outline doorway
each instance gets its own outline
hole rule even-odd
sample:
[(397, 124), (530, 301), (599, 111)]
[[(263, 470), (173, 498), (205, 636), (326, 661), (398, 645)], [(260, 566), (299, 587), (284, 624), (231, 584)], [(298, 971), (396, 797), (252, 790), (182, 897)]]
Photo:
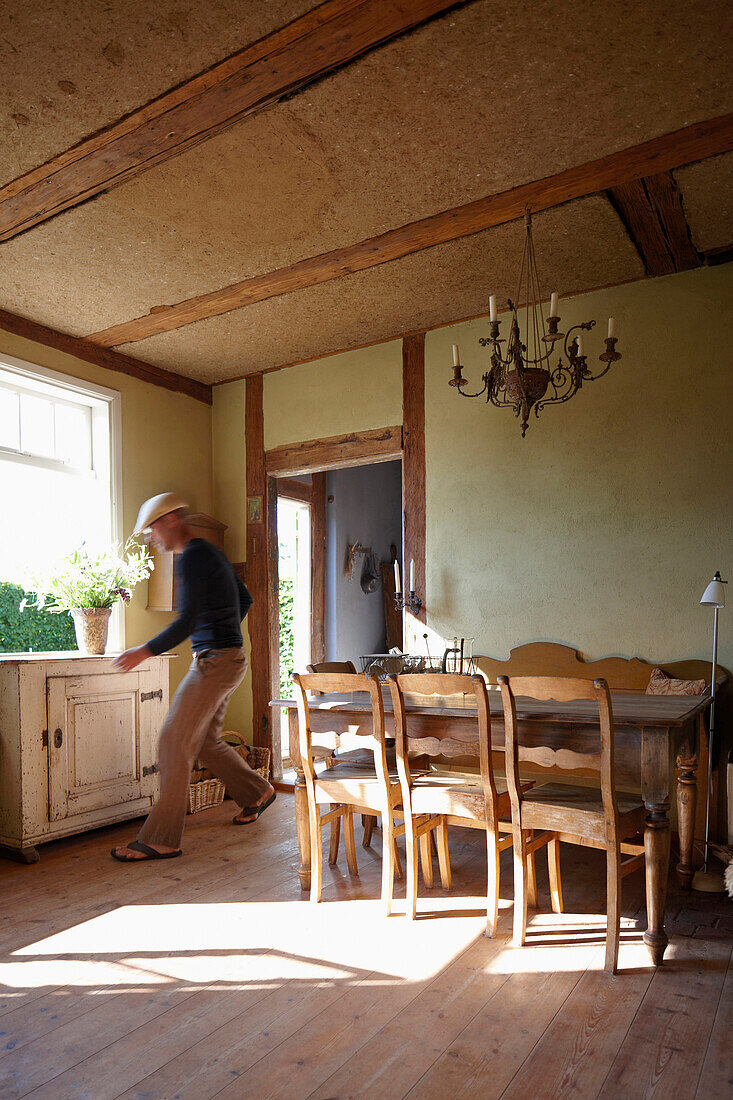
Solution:
[(277, 505), (279, 640), (279, 679), (281, 695), (286, 698), (291, 692), (290, 674), (295, 670), (304, 670), (312, 660), (311, 631), (311, 598), (312, 576), (311, 537), (311, 502), (278, 495)]
[[(325, 661), (351, 661), (359, 671), (362, 657), (402, 643), (402, 615), (394, 609), (394, 559), (402, 565), (402, 458), (387, 461), (270, 478), (275, 522), (272, 527), (270, 582), (273, 633), (270, 646), (272, 688), (270, 697), (292, 698), (291, 673)], [(288, 768), (290, 762), (286, 712), (272, 710), (274, 767)]]

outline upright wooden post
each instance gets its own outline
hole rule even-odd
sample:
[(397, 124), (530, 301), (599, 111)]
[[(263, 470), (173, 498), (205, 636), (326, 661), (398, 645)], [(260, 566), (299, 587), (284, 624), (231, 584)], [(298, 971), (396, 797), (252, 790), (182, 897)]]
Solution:
[[(425, 605), (426, 599), (425, 539), (426, 531), (425, 432), (424, 333), (403, 337), (403, 510), (404, 518), (403, 541), (403, 588), (407, 591), (409, 584), (409, 562), (415, 560), (415, 592)], [(409, 649), (416, 621), (426, 622), (426, 613), (424, 605), (417, 617), (407, 614), (404, 644)]]
[(269, 705), (271, 682), (271, 598), (270, 594), (267, 544), (268, 512), (271, 505), (268, 496), (264, 457), (263, 378), (261, 374), (247, 376), (245, 396), (245, 426), (247, 505), (246, 582), (254, 602), (247, 619), (251, 645), (253, 725), (254, 745), (272, 748), (272, 727)]
[(316, 663), (325, 661), (325, 561), (326, 539), (326, 473), (314, 473), (312, 477), (311, 518), (312, 584), (311, 598), (312, 602), (311, 611), (312, 626), (311, 635), (311, 660)]

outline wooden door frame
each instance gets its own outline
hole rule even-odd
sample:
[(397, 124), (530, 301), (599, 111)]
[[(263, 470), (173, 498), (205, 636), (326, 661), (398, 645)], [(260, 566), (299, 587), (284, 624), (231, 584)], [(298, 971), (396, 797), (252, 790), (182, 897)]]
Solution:
[[(324, 577), (325, 581), (325, 474), (327, 470), (401, 459), (403, 468), (403, 561), (415, 560), (416, 590), (425, 605), (425, 456), (424, 333), (404, 337), (402, 363), (403, 385), (403, 424), (290, 444), (265, 451), (261, 374), (246, 378), (246, 446), (248, 506), (246, 575), (255, 603), (250, 616), (254, 743), (268, 745), (272, 753), (273, 778), (280, 778), (281, 758), (280, 714), (269, 707), (270, 699), (279, 697), (279, 682), (274, 679), (279, 666), (278, 559), (276, 508), (278, 479), (305, 473), (324, 476), (317, 482), (323, 497), (322, 522), (313, 539), (323, 543)], [(313, 646), (314, 656), (324, 648), (323, 634)], [(425, 621), (425, 606), (417, 619)], [(317, 598), (322, 600), (323, 584)], [(254, 500), (254, 516), (249, 512)]]

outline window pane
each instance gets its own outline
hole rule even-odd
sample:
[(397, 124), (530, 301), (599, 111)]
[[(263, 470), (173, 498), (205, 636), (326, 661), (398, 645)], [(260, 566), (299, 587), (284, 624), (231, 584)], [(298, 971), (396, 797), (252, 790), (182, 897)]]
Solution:
[(0, 445), (8, 448), (19, 449), (19, 399), (17, 393), (0, 387)]
[(91, 457), (91, 411), (88, 407), (59, 404), (55, 406), (56, 448), (56, 458), (79, 468), (90, 469), (92, 464)]
[(21, 450), (33, 454), (49, 457), (54, 457), (54, 407), (51, 401), (31, 395), (21, 394)]

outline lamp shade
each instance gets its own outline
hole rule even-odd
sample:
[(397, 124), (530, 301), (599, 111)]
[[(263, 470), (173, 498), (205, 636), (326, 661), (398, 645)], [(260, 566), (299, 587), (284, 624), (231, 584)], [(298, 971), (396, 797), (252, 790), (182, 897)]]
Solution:
[(724, 583), (720, 577), (720, 573), (716, 572), (714, 579), (708, 585), (700, 601), (701, 604), (715, 606), (721, 608), (725, 606), (725, 596)]

